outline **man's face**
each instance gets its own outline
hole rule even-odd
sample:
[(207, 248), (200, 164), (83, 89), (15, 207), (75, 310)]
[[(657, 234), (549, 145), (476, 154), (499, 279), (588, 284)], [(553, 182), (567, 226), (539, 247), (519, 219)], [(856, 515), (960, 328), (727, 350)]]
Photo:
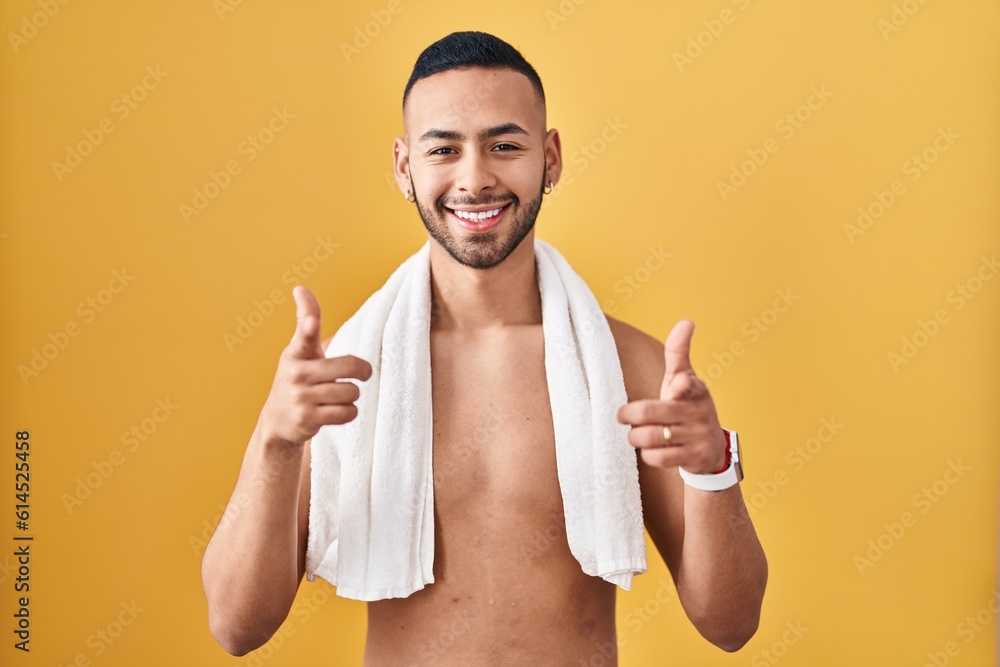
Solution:
[(440, 73), (418, 81), (411, 90), (404, 112), (405, 140), (397, 140), (397, 178), (408, 182), (402, 187), (413, 190), (421, 218), (431, 237), (462, 265), (477, 269), (488, 269), (500, 263), (515, 250), (532, 229), (541, 205), (543, 187), (553, 176), (551, 166), (560, 158), (551, 159), (553, 147), (558, 153), (558, 134), (545, 132), (545, 109), (526, 76), (512, 70), (475, 68)]

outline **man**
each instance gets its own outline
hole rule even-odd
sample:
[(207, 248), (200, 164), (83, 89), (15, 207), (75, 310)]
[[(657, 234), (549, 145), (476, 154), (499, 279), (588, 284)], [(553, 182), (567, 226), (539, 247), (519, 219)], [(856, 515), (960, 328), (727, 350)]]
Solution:
[[(417, 62), (403, 98), (404, 136), (394, 141), (395, 177), (403, 194), (416, 205), (430, 238), (435, 543), (434, 582), (406, 597), (369, 601), (365, 665), (583, 665), (599, 654), (606, 664), (616, 664), (615, 585), (584, 573), (567, 545), (545, 373), (540, 294), (535, 270), (533, 225), (545, 193), (558, 181), (562, 165), (559, 133), (546, 125), (544, 91), (535, 71), (509, 44), (484, 33), (454, 33), (427, 48)], [(678, 322), (664, 344), (609, 316), (629, 400), (615, 415), (630, 428), (628, 440), (636, 449), (644, 524), (675, 581), (680, 602), (701, 635), (724, 650), (737, 651), (756, 632), (766, 580), (766, 562), (737, 484), (713, 493), (699, 481), (733, 469), (727, 435), (719, 424), (711, 396), (689, 363), (693, 322)], [(320, 307), (306, 288), (295, 288), (298, 326), (278, 365), (274, 383), (249, 444), (227, 513), (206, 550), (202, 572), (213, 635), (231, 654), (243, 654), (265, 643), (287, 616), (305, 569), (310, 490), (310, 442), (321, 426), (346, 424), (357, 416), (356, 402), (372, 369), (367, 361), (351, 356), (324, 358), (328, 341), (320, 343)], [(480, 443), (470, 446), (469, 433), (488, 428)], [(540, 533), (548, 542), (524, 555)]]

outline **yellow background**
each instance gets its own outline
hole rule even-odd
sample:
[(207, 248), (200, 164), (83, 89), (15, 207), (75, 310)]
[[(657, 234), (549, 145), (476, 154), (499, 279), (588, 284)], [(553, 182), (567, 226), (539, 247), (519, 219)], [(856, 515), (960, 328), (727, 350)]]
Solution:
[[(280, 352), (295, 327), (287, 272), (302, 264), (323, 308), (323, 335), (328, 336), (427, 238), (422, 224), (389, 180), (391, 140), (401, 129), (400, 94), (419, 51), (452, 30), (485, 29), (516, 45), (539, 72), (546, 87), (550, 125), (561, 131), (568, 176), (543, 206), (536, 233), (559, 248), (610, 313), (662, 339), (679, 318), (696, 320), (693, 362), (707, 376), (723, 421), (743, 436), (748, 473), (743, 486), (771, 567), (760, 631), (739, 654), (726, 655), (698, 637), (673, 596), (661, 605), (655, 594), (668, 575), (650, 542), (650, 571), (619, 597), (622, 666), (763, 664), (812, 665), (922, 665), (954, 641), (948, 665), (992, 664), (995, 620), (989, 606), (996, 584), (1000, 283), (987, 262), (999, 251), (1000, 4), (992, 0), (821, 3), (796, 0), (713, 0), (679, 3), (585, 1), (474, 3), (430, 0), (387, 2), (71, 2), (8, 0), (0, 4), (0, 184), (0, 278), (3, 282), (3, 508), (0, 566), (0, 664), (67, 665), (81, 656), (95, 665), (360, 664), (365, 628), (364, 604), (336, 597), (327, 583), (302, 583), (299, 608), (271, 646), (241, 660), (226, 655), (209, 634), (200, 579), (201, 548), (227, 500)], [(20, 429), (31, 430), (32, 652), (13, 651), (13, 439)], [(186, 222), (178, 209), (233, 159), (239, 170), (203, 211)], [(853, 243), (845, 229), (898, 178), (905, 190)], [(778, 149), (723, 201), (718, 184), (770, 138)], [(276, 289), (285, 297), (243, 343), (227, 345), (226, 336)], [(52, 167), (108, 118), (113, 130), (68, 174)], [(269, 125), (275, 108), (295, 116), (251, 162), (240, 144)], [(74, 322), (80, 328), (35, 377), (18, 369)], [(117, 452), (121, 464), (69, 510), (64, 500)], [(125, 604), (142, 610), (111, 644), (94, 639), (116, 621)], [(906, 364), (890, 363), (923, 322), (933, 332)], [(913, 182), (905, 163), (926, 150), (936, 161)], [(978, 276), (989, 277), (960, 309), (953, 290)], [(121, 435), (144, 422), (155, 430), (130, 452)], [(804, 465), (793, 464), (794, 452), (820, 433), (826, 439)], [(781, 289), (797, 297), (777, 318), (769, 310)], [(880, 540), (889, 549), (869, 567), (857, 562)], [(672, 255), (661, 268), (645, 271), (652, 247)], [(886, 531), (908, 511), (914, 517), (898, 540)], [(162, 423), (152, 422), (158, 399), (177, 405)], [(797, 112), (805, 119), (790, 137), (778, 121)], [(338, 244), (325, 261), (314, 261), (319, 239)], [(953, 142), (935, 156), (934, 137), (951, 129)], [(936, 484), (943, 494), (931, 505), (917, 495)], [(952, 485), (945, 481), (950, 462), (967, 469)], [(830, 97), (803, 110), (815, 85)], [(143, 97), (123, 118), (121, 96)], [(820, 428), (825, 418), (841, 425), (832, 439)], [(946, 321), (935, 329), (925, 323), (941, 308)], [(99, 313), (79, 304), (111, 297)], [(984, 609), (977, 632), (964, 620)], [(358, 39), (365, 47), (346, 55), (343, 45)], [(113, 270), (133, 277), (122, 290)], [(724, 357), (735, 342), (743, 354)]]

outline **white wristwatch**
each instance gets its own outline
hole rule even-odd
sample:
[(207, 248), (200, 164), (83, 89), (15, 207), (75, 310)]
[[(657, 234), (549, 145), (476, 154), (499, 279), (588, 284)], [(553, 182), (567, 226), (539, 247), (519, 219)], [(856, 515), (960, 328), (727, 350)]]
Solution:
[(743, 479), (743, 475), (738, 436), (736, 432), (723, 429), (729, 443), (730, 466), (718, 474), (696, 474), (688, 472), (682, 468), (677, 468), (685, 484), (694, 488), (707, 491), (721, 491), (737, 484)]

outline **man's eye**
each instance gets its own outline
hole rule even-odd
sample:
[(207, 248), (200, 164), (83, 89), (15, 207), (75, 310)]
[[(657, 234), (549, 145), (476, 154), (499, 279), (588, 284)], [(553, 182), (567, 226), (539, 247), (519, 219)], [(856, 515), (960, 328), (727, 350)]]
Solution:
[(519, 147), (515, 145), (507, 143), (502, 143), (495, 146), (493, 150), (499, 150), (503, 152), (514, 150), (518, 150)]
[(447, 147), (442, 147), (431, 150), (428, 155), (446, 155), (448, 151), (454, 152), (454, 149)]

